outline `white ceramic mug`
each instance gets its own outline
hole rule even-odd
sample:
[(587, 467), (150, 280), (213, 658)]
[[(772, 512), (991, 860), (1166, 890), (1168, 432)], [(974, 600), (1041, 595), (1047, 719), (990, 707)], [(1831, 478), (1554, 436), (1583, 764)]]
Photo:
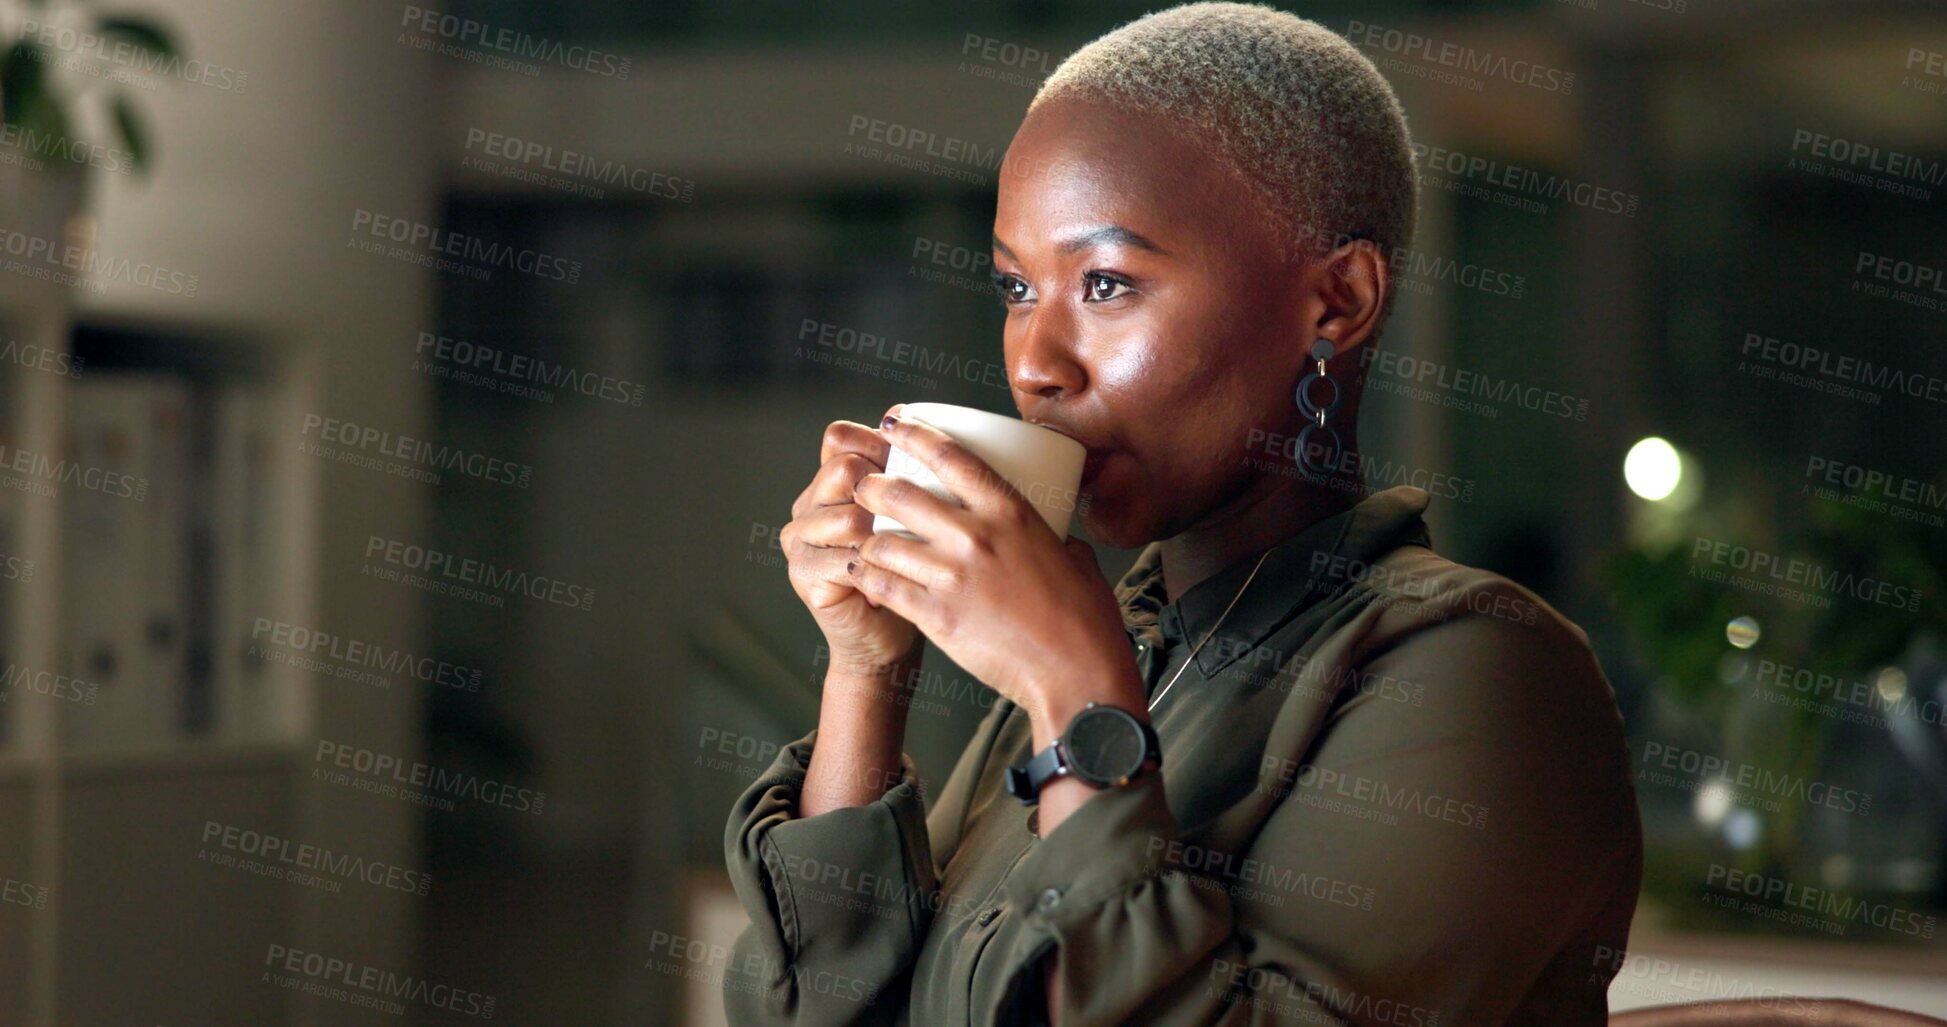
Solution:
[[(983, 461), (1031, 502), (1056, 535), (1065, 539), (1078, 502), (1080, 481), (1086, 454), (1084, 445), (1056, 431), (1009, 417), (967, 407), (938, 403), (906, 403), (898, 416), (939, 429)], [(928, 468), (895, 446), (890, 451), (885, 473), (912, 481), (956, 505), (962, 505)], [(873, 533), (890, 532), (920, 538), (893, 518), (880, 514), (874, 517)]]

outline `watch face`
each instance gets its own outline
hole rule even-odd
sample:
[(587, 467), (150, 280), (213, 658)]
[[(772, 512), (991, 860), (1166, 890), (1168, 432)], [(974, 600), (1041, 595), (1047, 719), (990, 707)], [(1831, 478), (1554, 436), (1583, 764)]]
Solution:
[(1084, 711), (1073, 718), (1066, 733), (1065, 747), (1075, 774), (1093, 784), (1106, 785), (1135, 774), (1140, 768), (1145, 756), (1144, 736), (1133, 714), (1111, 707), (1095, 707)]

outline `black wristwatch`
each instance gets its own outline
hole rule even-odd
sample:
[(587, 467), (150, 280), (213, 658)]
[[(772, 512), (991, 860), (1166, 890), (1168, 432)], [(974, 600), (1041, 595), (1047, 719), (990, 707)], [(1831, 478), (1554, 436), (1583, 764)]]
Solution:
[(1073, 717), (1059, 738), (1023, 764), (1007, 769), (1005, 788), (1025, 805), (1036, 805), (1040, 791), (1051, 781), (1068, 773), (1097, 787), (1122, 786), (1137, 778), (1148, 766), (1161, 764), (1160, 744), (1154, 728), (1123, 708), (1092, 702)]

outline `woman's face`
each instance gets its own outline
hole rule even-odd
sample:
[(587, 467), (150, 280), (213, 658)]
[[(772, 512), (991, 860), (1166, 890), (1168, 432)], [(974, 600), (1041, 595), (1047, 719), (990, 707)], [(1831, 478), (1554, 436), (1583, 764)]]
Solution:
[(1270, 218), (1244, 184), (1158, 118), (1065, 98), (1039, 106), (1016, 133), (1001, 170), (994, 233), (994, 269), (1006, 309), (1004, 354), (1014, 399), (1024, 419), (1060, 430), (1089, 446), (1080, 517), (1093, 539), (1125, 549), (1176, 535), (1211, 512), (1234, 502), (1263, 475), (1251, 466), (1278, 463), (1277, 448), (1253, 430), (1289, 436), (1301, 425), (1291, 393), (1300, 375), (1322, 304), (1304, 294), (1301, 270), (1282, 259)]

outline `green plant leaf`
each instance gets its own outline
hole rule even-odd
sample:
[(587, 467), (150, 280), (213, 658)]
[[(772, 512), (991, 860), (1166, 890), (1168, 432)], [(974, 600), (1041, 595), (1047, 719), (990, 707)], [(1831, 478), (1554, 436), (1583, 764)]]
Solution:
[(9, 124), (21, 124), (32, 107), (42, 99), (45, 89), (44, 67), (39, 49), (35, 44), (22, 41), (12, 45), (0, 59), (0, 121)]
[(146, 125), (126, 94), (118, 92), (111, 103), (111, 110), (117, 130), (136, 170), (146, 172), (150, 165), (149, 137)]
[(77, 161), (83, 159), (72, 143), (74, 138), (65, 110), (53, 96), (44, 94), (29, 106), (20, 123), (20, 138), (30, 152), (43, 159)]
[(160, 26), (144, 17), (125, 15), (109, 15), (98, 18), (96, 25), (97, 31), (104, 36), (118, 37), (140, 48), (164, 57), (176, 57), (179, 53), (172, 39)]
[(77, 156), (63, 98), (45, 77), (43, 53), (38, 46), (24, 41), (15, 43), (0, 61), (0, 119), (17, 130), (16, 145), (43, 160), (74, 160)]

